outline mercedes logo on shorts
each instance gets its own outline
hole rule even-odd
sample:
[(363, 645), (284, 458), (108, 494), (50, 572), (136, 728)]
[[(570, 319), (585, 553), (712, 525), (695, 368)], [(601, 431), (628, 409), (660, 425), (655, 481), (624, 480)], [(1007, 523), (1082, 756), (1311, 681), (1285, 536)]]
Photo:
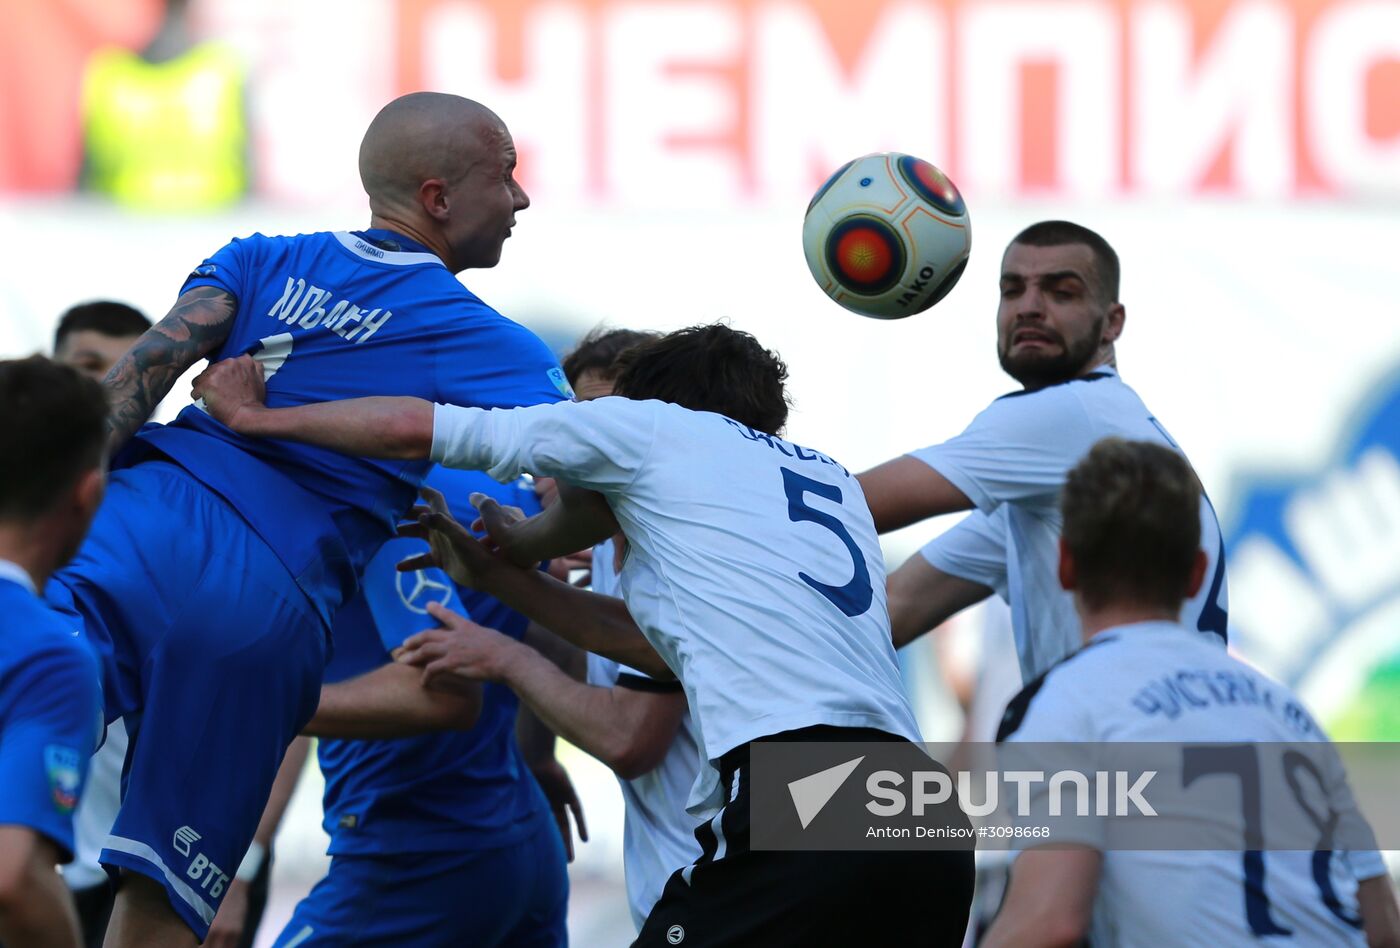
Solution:
[(666, 931), (666, 938), (669, 944), (674, 945), (678, 945), (684, 941), (686, 934), (684, 928), (679, 925), (673, 925)]
[(430, 603), (446, 604), (451, 596), (451, 588), (445, 583), (421, 570), (405, 573), (396, 573), (396, 587), (400, 600), (407, 609), (418, 614), (427, 614), (427, 608)]

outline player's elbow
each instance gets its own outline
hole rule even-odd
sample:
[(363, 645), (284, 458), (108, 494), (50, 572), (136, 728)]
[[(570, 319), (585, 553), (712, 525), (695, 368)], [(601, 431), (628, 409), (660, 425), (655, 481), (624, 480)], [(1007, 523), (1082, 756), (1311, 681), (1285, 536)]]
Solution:
[(888, 606), (893, 646), (898, 649), (911, 642), (927, 629), (918, 628), (917, 609), (913, 594), (894, 583), (888, 585)]
[(1088, 919), (1075, 912), (1068, 910), (1054, 913), (1043, 919), (1038, 929), (1043, 933), (1045, 948), (1073, 948), (1083, 943), (1088, 931)]
[(478, 724), (482, 709), (482, 689), (480, 683), (473, 682), (470, 688), (448, 692), (432, 690), (432, 708), (425, 723), (434, 730), (470, 730)]
[(427, 458), (431, 453), (433, 438), (433, 416), (431, 404), (417, 399), (405, 399), (406, 404), (404, 408), (391, 414), (381, 430), (383, 457), (410, 460)]
[(1367, 948), (1400, 948), (1400, 932), (1393, 928), (1382, 931), (1373, 932), (1368, 926), (1367, 931)]
[(633, 735), (618, 741), (605, 756), (604, 763), (620, 778), (626, 780), (636, 779), (654, 770), (665, 757), (667, 747), (659, 742), (637, 735)]

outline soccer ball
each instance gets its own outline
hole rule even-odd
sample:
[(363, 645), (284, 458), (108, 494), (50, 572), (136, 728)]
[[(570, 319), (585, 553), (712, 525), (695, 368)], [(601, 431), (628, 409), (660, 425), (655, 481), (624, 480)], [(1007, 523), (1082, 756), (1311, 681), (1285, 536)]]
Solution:
[(818, 285), (841, 306), (867, 317), (896, 320), (928, 309), (948, 294), (963, 273), (970, 249), (970, 222), (963, 199), (951, 181), (938, 168), (917, 158), (899, 153), (876, 153), (843, 164), (818, 190), (807, 208), (803, 229), (803, 242), (807, 264)]

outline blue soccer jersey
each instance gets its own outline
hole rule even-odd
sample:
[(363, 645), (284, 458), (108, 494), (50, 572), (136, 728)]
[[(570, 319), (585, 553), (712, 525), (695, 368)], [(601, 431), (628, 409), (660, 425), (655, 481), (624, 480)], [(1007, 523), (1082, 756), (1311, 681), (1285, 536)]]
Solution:
[[(332, 855), (376, 855), (492, 848), (516, 844), (548, 821), (548, 807), (513, 738), (518, 699), (507, 686), (486, 682), (480, 719), (473, 729), (388, 740), (322, 740), (318, 757), (325, 778), (324, 821)], [(336, 651), (327, 671), (328, 682), (358, 676), (390, 661), (389, 652), (413, 634), (436, 625), (426, 608), (433, 600), (519, 639), (528, 621), (489, 596), (454, 585), (440, 569), (398, 574), (394, 564), (427, 548), (422, 540), (396, 539), (385, 545), (366, 569), (361, 592), (337, 614), (333, 635)], [(468, 524), (476, 516), (466, 499), (477, 490), (532, 514), (540, 507), (529, 484), (501, 485), (485, 474), (437, 468), (426, 482), (446, 495), (458, 520)]]
[[(212, 285), (235, 296), (238, 308), (233, 328), (214, 360), (251, 354), (262, 363), (271, 408), (370, 395), (401, 395), (482, 407), (511, 407), (566, 399), (573, 395), (552, 353), (533, 333), (502, 316), (477, 298), (427, 249), (391, 231), (371, 230), (358, 233), (322, 233), (289, 237), (255, 236), (234, 240), (195, 269), (181, 291)], [(229, 501), (272, 548), (327, 618), (354, 589), (355, 577), (390, 534), (393, 521), (410, 504), (430, 465), (422, 461), (389, 461), (350, 457), (317, 447), (240, 437), (194, 405), (167, 426), (147, 426), (137, 438), (169, 456)]]
[[(135, 436), (109, 479), (109, 492), (79, 553), (51, 582), (46, 596), (88, 635), (101, 660), (107, 718), (124, 717), (131, 737), (123, 803), (100, 858), (105, 865), (142, 873), (165, 887), (172, 906), (202, 941), (252, 837), (286, 747), (314, 713), (327, 658), (327, 634), (335, 611), (352, 596), (365, 563), (392, 534), (392, 524), (412, 501), (428, 464), (364, 460), (300, 445), (241, 438), (193, 406), (171, 424), (148, 426)], [(408, 395), (493, 407), (560, 401), (570, 392), (554, 357), (537, 337), (480, 302), (426, 249), (388, 231), (236, 239), (198, 267), (184, 287), (218, 287), (236, 297), (236, 315), (216, 360), (249, 353), (262, 362), (269, 405), (284, 406), (357, 396)]]
[(58, 846), (66, 863), (74, 849), (73, 814), (81, 793), (89, 761), (101, 735), (99, 667), (89, 647), (62, 618), (44, 605), (37, 597), (27, 574), (10, 562), (0, 561), (0, 682), (0, 824), (32, 828)]

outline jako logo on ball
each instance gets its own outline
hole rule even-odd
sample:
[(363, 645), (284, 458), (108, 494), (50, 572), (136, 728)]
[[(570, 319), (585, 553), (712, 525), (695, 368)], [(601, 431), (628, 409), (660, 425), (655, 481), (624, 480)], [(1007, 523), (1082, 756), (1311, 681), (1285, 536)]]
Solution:
[(804, 253), (812, 275), (827, 294), (845, 308), (872, 318), (897, 319), (926, 310), (947, 295), (963, 272), (970, 249), (970, 223), (965, 204), (953, 183), (933, 165), (914, 157), (897, 153), (880, 153), (861, 157), (843, 165), (819, 188), (808, 207), (803, 228)]

